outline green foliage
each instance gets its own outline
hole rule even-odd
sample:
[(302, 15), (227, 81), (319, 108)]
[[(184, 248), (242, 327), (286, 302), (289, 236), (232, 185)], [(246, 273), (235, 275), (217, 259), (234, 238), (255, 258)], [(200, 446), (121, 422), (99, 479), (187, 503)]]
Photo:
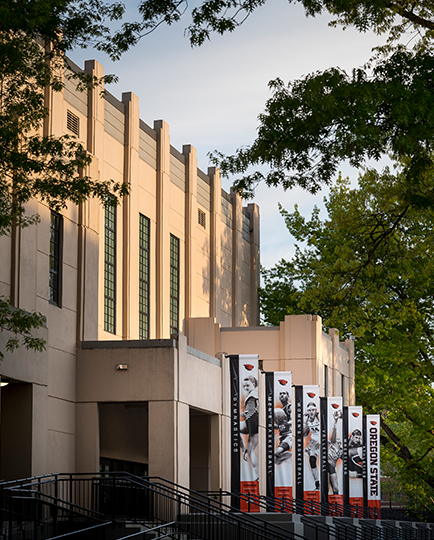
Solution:
[(267, 325), (278, 326), (287, 314), (301, 314), (302, 312), (297, 306), (299, 299), (299, 292), (293, 283), (295, 270), (291, 262), (282, 260), (277, 263), (275, 267), (270, 269), (260, 268), (265, 286), (259, 289), (259, 296), (261, 308), (261, 314), (263, 322)]
[[(275, 313), (321, 313), (325, 327), (337, 327), (343, 337), (353, 334), (356, 338), (356, 394), (358, 403), (367, 411), (381, 413), (382, 427), (383, 460), (393, 466), (402, 485), (412, 501), (418, 501), (420, 511), (422, 502), (433, 511), (434, 481), (434, 335), (434, 212), (432, 208), (418, 208), (404, 201), (408, 182), (403, 174), (393, 175), (387, 168), (382, 174), (370, 169), (360, 177), (358, 189), (350, 189), (348, 181), (340, 179), (332, 189), (326, 203), (328, 218), (322, 221), (317, 209), (309, 220), (302, 217), (297, 209), (291, 213), (281, 208), (288, 230), (298, 242), (294, 258), (289, 262), (282, 261), (273, 269), (265, 272), (265, 288), (260, 291), (266, 323), (276, 324)], [(288, 294), (281, 297), (272, 290), (280, 291), (283, 283)], [(434, 187), (434, 179), (427, 182), (427, 189)]]
[(245, 196), (251, 196), (258, 181), (265, 181), (268, 186), (282, 185), (286, 189), (299, 185), (313, 193), (335, 178), (340, 165), (345, 159), (354, 167), (360, 167), (367, 160), (378, 160), (387, 153), (402, 166), (407, 186), (402, 196), (416, 204), (433, 204), (433, 191), (425, 185), (424, 178), (431, 175), (434, 167), (433, 155), (434, 143), (434, 113), (431, 104), (434, 98), (434, 57), (426, 52), (414, 53), (399, 48), (389, 57), (378, 62), (373, 69), (355, 69), (350, 76), (336, 68), (313, 74), (287, 85), (278, 79), (270, 83), (274, 95), (267, 102), (265, 112), (259, 116), (260, 125), (257, 138), (250, 147), (238, 150), (235, 155), (226, 157), (219, 153), (214, 154), (213, 161), (220, 166), (224, 175), (246, 173), (251, 166), (269, 165), (270, 172), (246, 174), (235, 182), (235, 187)]
[[(431, 40), (434, 27), (434, 5), (432, 0), (425, 0), (414, 2), (407, 0), (289, 0), (289, 3), (302, 2), (307, 16), (314, 16), (326, 11), (336, 17), (333, 25), (354, 26), (360, 31), (372, 30), (379, 34), (387, 32), (394, 41), (410, 29), (417, 33), (420, 45), (425, 47)], [(212, 33), (222, 34), (233, 31), (242, 24), (256, 9), (265, 4), (266, 0), (203, 0), (192, 10), (191, 21), (186, 31), (192, 45), (200, 45), (210, 38)], [(141, 0), (140, 9), (143, 16), (143, 24), (135, 27), (135, 32), (152, 31), (162, 23), (171, 24), (179, 20), (185, 12), (188, 5), (187, 0)]]

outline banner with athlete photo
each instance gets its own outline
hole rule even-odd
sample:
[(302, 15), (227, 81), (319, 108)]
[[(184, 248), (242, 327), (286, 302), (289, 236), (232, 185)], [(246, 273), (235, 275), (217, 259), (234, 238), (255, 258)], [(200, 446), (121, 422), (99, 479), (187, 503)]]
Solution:
[(320, 445), (320, 409), (319, 386), (315, 385), (310, 386), (296, 386), (294, 403), (295, 411), (295, 436), (294, 447), (295, 471), (296, 475), (295, 482), (295, 496), (298, 498), (319, 503), (321, 494), (320, 491), (320, 472), (321, 468)]
[(326, 397), (321, 399), (321, 498), (323, 502), (335, 503), (339, 505), (343, 505), (344, 482), (343, 467), (343, 402), (342, 397)]
[(365, 442), (363, 438), (363, 411), (361, 406), (348, 406), (348, 425), (347, 429), (348, 437), (348, 485), (349, 493), (348, 495), (349, 505), (364, 507), (364, 478), (365, 474), (364, 457), (365, 452), (364, 447)]
[(367, 506), (378, 510), (376, 517), (378, 519), (382, 518), (379, 514), (381, 507), (380, 463), (380, 414), (365, 415), (365, 432), (366, 448), (367, 468)]
[(254, 503), (255, 497), (259, 497), (258, 437), (259, 415), (258, 376), (258, 355), (230, 355), (231, 401), (231, 491), (251, 496), (251, 500), (233, 498), (232, 505), (243, 511), (258, 512), (260, 507)]
[(292, 376), (291, 372), (266, 373), (266, 401), (267, 405), (266, 422), (266, 436), (267, 488), (266, 492), (268, 497), (285, 498), (292, 499), (292, 482), (293, 478), (292, 463)]

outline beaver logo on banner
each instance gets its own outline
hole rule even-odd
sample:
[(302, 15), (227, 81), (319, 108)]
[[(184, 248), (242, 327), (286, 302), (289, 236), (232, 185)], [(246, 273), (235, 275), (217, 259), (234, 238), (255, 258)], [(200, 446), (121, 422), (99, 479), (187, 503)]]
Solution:
[(312, 386), (295, 386), (295, 461), (296, 479), (295, 477), (296, 498), (313, 501), (319, 503), (320, 501), (320, 470), (321, 465), (320, 450), (320, 409), (319, 386), (316, 385)]
[(292, 499), (292, 388), (292, 372), (276, 372), (274, 373), (266, 373), (266, 399), (267, 403), (266, 426), (266, 437), (267, 443), (266, 450), (267, 472), (267, 497)]
[[(259, 497), (258, 439), (259, 413), (258, 382), (258, 355), (230, 355), (231, 399), (231, 492), (240, 493), (247, 496), (251, 495), (254, 501), (255, 497)], [(259, 512), (259, 506), (249, 501), (247, 497), (240, 500), (233, 498), (232, 505), (243, 511)]]
[(363, 410), (361, 406), (349, 406), (347, 415), (348, 421), (348, 464), (349, 504), (356, 506), (364, 506), (364, 477), (365, 473), (364, 460), (364, 455), (363, 424)]
[(343, 408), (342, 397), (329, 397), (321, 399), (321, 474), (322, 500), (325, 502), (343, 504), (344, 483), (343, 466)]
[[(380, 473), (380, 415), (366, 415), (365, 420), (366, 455), (367, 459), (367, 506), (380, 510), (381, 504)], [(377, 518), (381, 518), (380, 517), (377, 513)]]

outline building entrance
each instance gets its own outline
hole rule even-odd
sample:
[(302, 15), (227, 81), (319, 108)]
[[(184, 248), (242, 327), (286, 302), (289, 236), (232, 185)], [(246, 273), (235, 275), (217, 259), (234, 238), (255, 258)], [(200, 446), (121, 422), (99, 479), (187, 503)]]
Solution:
[(99, 408), (100, 440), (100, 465), (101, 471), (124, 471), (140, 476), (146, 475), (148, 471), (148, 402), (132, 402), (130, 403), (100, 403)]

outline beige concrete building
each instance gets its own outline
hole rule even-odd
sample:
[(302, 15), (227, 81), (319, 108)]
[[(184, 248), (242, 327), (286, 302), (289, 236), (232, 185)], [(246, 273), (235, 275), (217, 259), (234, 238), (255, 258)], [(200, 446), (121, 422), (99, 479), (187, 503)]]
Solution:
[[(133, 93), (123, 93), (121, 102), (109, 94), (103, 99), (97, 90), (79, 94), (67, 79), (63, 93), (46, 95), (50, 114), (44, 125), (46, 133), (76, 135), (94, 158), (88, 174), (130, 184), (130, 193), (117, 208), (104, 208), (94, 199), (56, 214), (36, 200), (29, 205), (28, 212), (39, 214), (41, 222), (0, 240), (2, 259), (0, 267), (0, 293), (24, 310), (42, 312), (48, 323), (38, 332), (48, 345), (42, 354), (21, 349), (7, 356), (0, 366), (1, 381), (10, 383), (1, 388), (0, 477), (9, 479), (55, 472), (94, 472), (100, 470), (127, 470), (139, 474), (158, 475), (197, 489), (229, 488), (229, 435), (228, 362), (225, 354), (258, 354), (263, 370), (292, 370), (294, 384), (320, 384), (324, 395), (345, 395), (345, 405), (354, 403), (353, 341), (340, 343), (337, 333), (323, 334), (319, 316), (289, 316), (276, 328), (259, 327), (259, 209), (254, 203), (244, 207), (238, 195), (222, 191), (219, 170), (210, 167), (206, 174), (198, 169), (194, 146), (184, 146), (181, 153), (170, 145), (168, 124), (159, 119), (152, 128), (140, 120), (138, 99)], [(88, 73), (102, 76), (102, 66), (93, 60), (84, 65)], [(0, 332), (1, 344), (8, 336)]]

